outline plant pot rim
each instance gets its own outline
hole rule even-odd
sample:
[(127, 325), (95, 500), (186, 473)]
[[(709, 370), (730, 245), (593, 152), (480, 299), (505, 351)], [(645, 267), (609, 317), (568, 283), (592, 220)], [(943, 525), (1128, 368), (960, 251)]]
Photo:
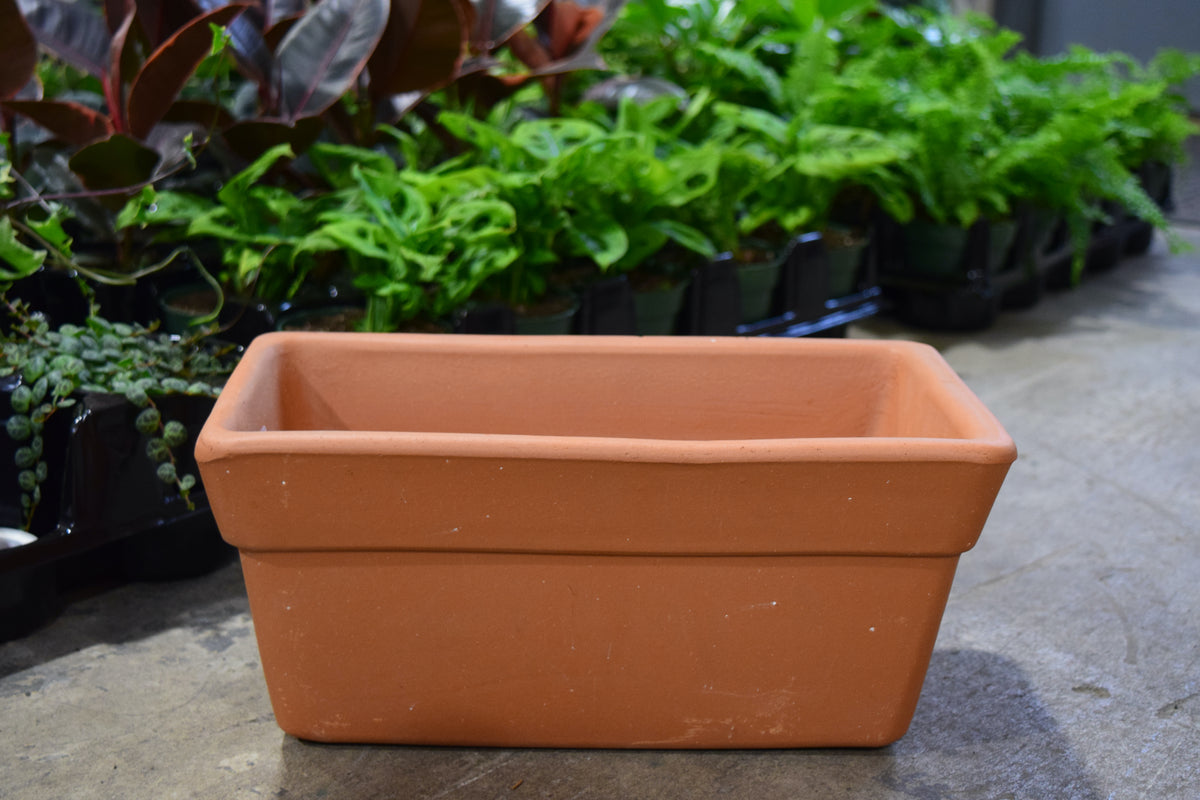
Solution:
[[(226, 385), (197, 441), (196, 456), (202, 462), (231, 456), (277, 452), (283, 436), (291, 453), (322, 454), (334, 446), (342, 453), (506, 459), (539, 459), (698, 464), (792, 461), (833, 462), (955, 461), (983, 464), (1014, 461), (1017, 452), (1009, 434), (931, 346), (914, 342), (874, 340), (834, 340), (725, 337), (509, 336), (446, 337), (434, 334), (382, 334), (303, 332), (277, 332), (256, 337)], [(954, 409), (954, 436), (857, 436), (806, 438), (649, 439), (609, 436), (401, 431), (321, 430), (263, 430), (247, 423), (243, 407), (228, 399), (252, 392), (256, 372), (271, 371), (269, 364), (299, 348), (322, 348), (331, 359), (352, 349), (385, 359), (432, 353), (531, 358), (564, 352), (576, 357), (601, 356), (632, 358), (663, 355), (737, 358), (790, 351), (806, 357), (837, 358), (876, 353), (892, 368), (909, 368), (933, 386), (931, 400), (944, 409)]]

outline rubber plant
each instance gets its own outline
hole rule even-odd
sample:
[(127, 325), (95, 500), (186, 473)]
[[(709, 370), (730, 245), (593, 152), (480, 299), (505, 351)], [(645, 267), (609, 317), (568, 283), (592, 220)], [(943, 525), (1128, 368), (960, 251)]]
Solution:
[(42, 499), (42, 486), (51, 478), (43, 434), (48, 420), (71, 407), (87, 393), (116, 393), (140, 409), (131, 435), (143, 438), (147, 466), (153, 466), (160, 481), (176, 489), (190, 510), (195, 507), (190, 495), (196, 484), (196, 476), (178, 469), (177, 449), (186, 446), (191, 434), (180, 421), (167, 418), (158, 407), (163, 397), (172, 393), (215, 397), (233, 365), (218, 353), (136, 325), (108, 322), (93, 312), (84, 326), (64, 325), (52, 330), (46, 321), (21, 301), (12, 301), (0, 296), (13, 321), (1, 344), (3, 356), (0, 377), (8, 376), (10, 413), (5, 422), (6, 433), (18, 444), (14, 456), (25, 529), (29, 529)]
[[(395, 53), (412, 31), (403, 27), (407, 14), (432, 4), (399, 0), (324, 0), (311, 4), (298, 0), (260, 0), (229, 26), (229, 46), (241, 75), (248, 81), (234, 99), (233, 123), (223, 129), (223, 137), (231, 149), (246, 160), (252, 160), (276, 145), (287, 144), (299, 153), (312, 144), (326, 127), (328, 113), (356, 87), (378, 45), (384, 53)], [(209, 14), (234, 5), (224, 0), (195, 0)], [(385, 82), (393, 76), (382, 69), (381, 56), (374, 56), (380, 82)], [(395, 61), (392, 67), (412, 63), (411, 53), (409, 61)], [(436, 30), (436, 26), (429, 26), (421, 31)]]
[[(245, 3), (230, 4), (186, 20), (172, 31), (166, 23), (179, 15), (167, 10), (180, 4), (116, 0), (97, 6), (91, 3), (56, 0), (7, 0), (0, 4), (0, 30), (25, 43), (31, 35), (46, 52), (99, 81), (102, 96), (86, 103), (79, 99), (3, 99), (4, 111), (28, 117), (68, 145), (70, 169), (90, 191), (119, 191), (147, 183), (189, 163), (191, 142), (204, 136), (204, 127), (193, 122), (172, 122), (167, 119), (183, 87), (213, 50), (213, 26), (224, 27), (246, 9)], [(0, 66), (0, 85), (9, 88), (34, 81), (34, 64), (23, 56)], [(162, 38), (148, 39), (147, 29)]]
[(554, 117), (562, 113), (566, 75), (574, 71), (603, 69), (605, 64), (597, 49), (601, 39), (614, 23), (626, 0), (471, 0), (472, 21), (469, 48), (471, 55), (463, 64), (454, 89), (478, 109), (489, 109), (532, 81), (538, 81), (543, 88), (548, 113)]

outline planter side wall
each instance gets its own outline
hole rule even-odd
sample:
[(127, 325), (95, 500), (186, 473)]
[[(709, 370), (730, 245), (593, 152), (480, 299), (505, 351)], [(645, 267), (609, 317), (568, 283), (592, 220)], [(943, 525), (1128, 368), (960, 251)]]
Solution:
[[(716, 557), (622, 557), (364, 552), (329, 554), (242, 554), (262, 660), (277, 720), (286, 733), (313, 740), (453, 745), (703, 748), (833, 746), (883, 746), (907, 730), (920, 690), (958, 558)], [(369, 629), (352, 622), (370, 618)]]

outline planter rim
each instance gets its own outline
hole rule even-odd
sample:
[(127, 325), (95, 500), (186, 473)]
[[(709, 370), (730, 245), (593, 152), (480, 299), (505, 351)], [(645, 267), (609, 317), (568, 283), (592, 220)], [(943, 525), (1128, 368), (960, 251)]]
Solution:
[[(1011, 463), (1017, 457), (1013, 441), (996, 419), (931, 346), (916, 342), (881, 340), (832, 340), (720, 337), (518, 336), (280, 332), (257, 336), (230, 378), (197, 440), (196, 457), (201, 464), (232, 456), (279, 453), (285, 440), (288, 453), (326, 457), (332, 444), (343, 454), (504, 459), (532, 459), (695, 464), (800, 461)], [(904, 360), (907, 368), (922, 372), (942, 398), (960, 409), (961, 436), (954, 438), (876, 436), (691, 440), (531, 434), (336, 430), (249, 430), (238, 427), (236, 398), (249, 392), (255, 374), (267, 360), (298, 346), (385, 352), (394, 358), (405, 353), (484, 354), (518, 354), (529, 356), (565, 351), (577, 356), (606, 354), (626, 356), (675, 354), (699, 357), (722, 354), (751, 355), (792, 349), (799, 354), (833, 356), (876, 351)]]

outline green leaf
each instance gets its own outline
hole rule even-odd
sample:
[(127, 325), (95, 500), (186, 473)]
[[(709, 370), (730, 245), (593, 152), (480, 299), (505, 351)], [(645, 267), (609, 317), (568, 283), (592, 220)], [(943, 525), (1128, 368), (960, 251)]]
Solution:
[(18, 477), (18, 484), (23, 492), (33, 492), (38, 486), (37, 474), (32, 470), (26, 469), (19, 472)]
[(49, 382), (47, 377), (44, 375), (35, 381), (31, 389), (31, 401), (35, 404), (39, 404), (43, 402), (49, 390)]
[(147, 406), (149, 402), (149, 398), (144, 388), (140, 386), (135, 385), (128, 388), (124, 393), (127, 400), (133, 405), (140, 408)]
[(161, 438), (152, 438), (147, 442), (146, 449), (146, 455), (156, 463), (167, 461), (170, 457), (170, 451), (165, 441)]
[(613, 218), (604, 214), (578, 215), (571, 219), (569, 231), (575, 244), (575, 254), (588, 257), (603, 269), (611, 267), (625, 254), (629, 247), (629, 240), (623, 227)]
[(182, 445), (187, 441), (188, 435), (185, 426), (177, 421), (173, 420), (166, 423), (163, 433), (163, 437), (166, 443), (170, 447), (177, 447)]
[(22, 470), (31, 468), (35, 466), (38, 460), (38, 456), (31, 447), (18, 447), (14, 456), (14, 462), (17, 467)]
[[(48, 364), (46, 359), (41, 355), (37, 355), (27, 361), (22, 371), (25, 382), (35, 383), (48, 371)], [(40, 400), (36, 400), (33, 402), (40, 402)]]
[(0, 262), (8, 265), (11, 269), (0, 268), (0, 281), (16, 281), (33, 273), (41, 266), (46, 257), (45, 251), (35, 250), (18, 241), (9, 216), (2, 216), (0, 220)]
[(702, 42), (697, 45), (698, 51), (708, 54), (724, 66), (737, 72), (754, 83), (765, 92), (772, 102), (777, 105), (781, 103), (783, 98), (782, 84), (778, 75), (748, 52), (707, 42)]
[(12, 392), (10, 396), (10, 403), (14, 411), (20, 414), (26, 414), (34, 402), (33, 393), (27, 385), (22, 384), (16, 387)]
[(169, 462), (165, 462), (158, 465), (156, 473), (160, 481), (167, 484), (172, 484), (176, 482), (177, 475), (175, 465)]
[(194, 488), (196, 484), (196, 479), (194, 475), (190, 474), (185, 474), (179, 478), (179, 487), (182, 492), (188, 492)]
[(150, 407), (142, 410), (138, 415), (135, 421), (135, 428), (142, 434), (150, 435), (158, 431), (161, 418), (159, 411), (155, 408)]

